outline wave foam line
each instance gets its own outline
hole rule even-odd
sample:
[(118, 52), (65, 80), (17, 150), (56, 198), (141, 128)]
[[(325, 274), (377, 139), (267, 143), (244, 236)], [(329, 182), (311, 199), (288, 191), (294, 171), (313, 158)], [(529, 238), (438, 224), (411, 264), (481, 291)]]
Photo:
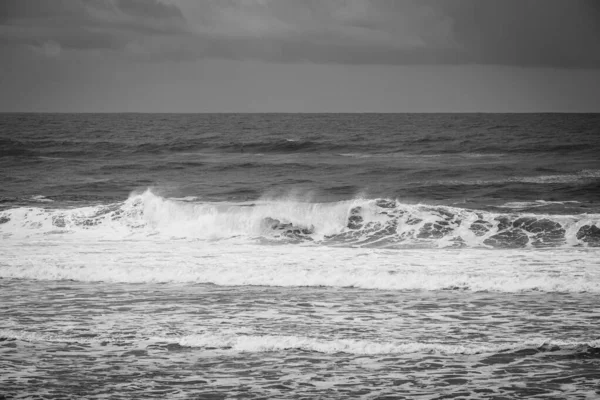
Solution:
[(539, 291), (543, 292), (600, 293), (600, 264), (597, 249), (508, 250), (494, 251), (479, 249), (394, 250), (292, 245), (264, 246), (226, 242), (203, 242), (97, 241), (67, 243), (63, 241), (45, 242), (43, 246), (25, 240), (0, 249), (0, 277), (17, 279), (95, 281), (137, 283), (202, 283), (226, 286), (347, 287), (382, 290), (454, 290), (508, 292)]
[(446, 355), (462, 354), (466, 355), (508, 352), (530, 349), (572, 350), (590, 347), (595, 348), (600, 347), (600, 340), (588, 342), (554, 340), (544, 339), (514, 343), (487, 344), (483, 343), (454, 344), (415, 342), (381, 342), (365, 340), (343, 339), (329, 340), (306, 337), (292, 336), (262, 335), (225, 335), (202, 334), (186, 336), (176, 341), (180, 346), (207, 348), (215, 348), (239, 352), (273, 352), (291, 350), (299, 350), (329, 354), (342, 353), (365, 355), (405, 354), (418, 353), (434, 353)]
[(278, 335), (243, 335), (210, 333), (185, 335), (180, 337), (140, 337), (123, 339), (117, 336), (104, 335), (93, 338), (81, 338), (42, 333), (5, 329), (0, 329), (0, 338), (4, 340), (17, 340), (25, 342), (80, 343), (92, 344), (97, 343), (118, 343), (129, 342), (133, 345), (158, 346), (162, 343), (179, 345), (185, 347), (224, 351), (254, 353), (298, 350), (329, 354), (341, 353), (358, 355), (429, 354), (456, 355), (492, 354), (533, 349), (541, 352), (550, 351), (582, 351), (600, 348), (600, 340), (588, 341), (541, 339), (528, 340), (520, 342), (492, 343), (472, 343), (456, 344), (398, 341), (379, 341), (352, 339), (324, 339), (300, 336)]

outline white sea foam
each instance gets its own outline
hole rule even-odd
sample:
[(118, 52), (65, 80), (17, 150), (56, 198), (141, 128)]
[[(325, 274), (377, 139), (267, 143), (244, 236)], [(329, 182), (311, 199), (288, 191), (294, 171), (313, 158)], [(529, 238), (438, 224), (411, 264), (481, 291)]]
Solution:
[(31, 196), (30, 200), (37, 202), (53, 202), (53, 200), (41, 195), (33, 195), (35, 196)]
[(213, 347), (242, 352), (268, 352), (294, 349), (322, 353), (346, 353), (364, 355), (393, 354), (428, 353), (433, 353), (449, 355), (456, 354), (462, 354), (466, 355), (488, 353), (495, 353), (528, 349), (537, 349), (557, 347), (563, 350), (570, 350), (583, 347), (600, 347), (600, 340), (587, 342), (541, 339), (517, 342), (492, 344), (488, 343), (476, 343), (454, 344), (418, 342), (378, 342), (366, 340), (338, 339), (320, 339), (307, 337), (264, 335), (260, 336), (246, 335), (224, 335), (202, 334), (186, 336), (176, 341), (182, 346), (197, 347)]
[(185, 347), (204, 348), (221, 351), (254, 353), (298, 350), (330, 354), (341, 353), (360, 355), (397, 355), (417, 353), (429, 353), (447, 355), (456, 355), (491, 354), (529, 349), (546, 350), (573, 350), (591, 348), (600, 348), (600, 341), (555, 340), (546, 338), (527, 339), (517, 342), (495, 343), (464, 343), (454, 344), (430, 342), (400, 341), (383, 341), (344, 339), (326, 339), (301, 336), (236, 334), (232, 333), (206, 333), (186, 335), (179, 337), (147, 337), (143, 335), (129, 336), (125, 339), (119, 336), (101, 335), (93, 338), (7, 329), (0, 329), (0, 338), (30, 342), (79, 343), (101, 343), (105, 344), (112, 343), (132, 342), (138, 345), (148, 345), (164, 343), (175, 343)]
[(498, 185), (516, 182), (516, 183), (535, 184), (543, 185), (548, 184), (579, 184), (591, 182), (600, 178), (600, 170), (587, 169), (571, 173), (544, 175), (520, 176), (514, 176), (506, 178), (496, 179), (459, 179), (455, 180), (449, 179), (425, 181), (418, 181), (410, 182), (416, 185), (429, 185), (433, 186), (442, 185), (453, 185), (457, 186), (468, 185), (477, 185), (481, 186), (492, 185)]
[(577, 201), (556, 201), (534, 200), (536, 201), (514, 202), (508, 202), (496, 207), (503, 208), (519, 210), (522, 209), (544, 207), (552, 205), (578, 204), (581, 202)]
[(361, 159), (362, 158), (370, 158), (376, 156), (372, 154), (360, 153), (340, 153), (339, 155), (343, 157), (357, 158)]
[(392, 250), (328, 247), (312, 245), (254, 245), (233, 240), (214, 242), (131, 240), (121, 241), (71, 240), (61, 239), (39, 241), (10, 239), (3, 241), (0, 250), (0, 276), (5, 278), (121, 282), (168, 282), (209, 283), (227, 286), (257, 285), (262, 286), (320, 286), (394, 290), (454, 290), (516, 292), (526, 291), (561, 292), (587, 292), (600, 293), (600, 252), (596, 249), (527, 250), (441, 249), (429, 250)]
[(558, 184), (571, 183), (580, 181), (591, 180), (600, 178), (600, 170), (591, 170), (582, 170), (575, 173), (565, 174), (543, 175), (538, 176), (520, 177), (511, 178), (510, 181), (513, 181), (525, 183), (544, 184)]

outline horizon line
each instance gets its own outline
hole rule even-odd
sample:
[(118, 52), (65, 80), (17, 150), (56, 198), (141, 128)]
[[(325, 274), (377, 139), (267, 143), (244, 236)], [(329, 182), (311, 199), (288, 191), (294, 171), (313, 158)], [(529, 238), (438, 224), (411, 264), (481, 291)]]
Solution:
[(392, 111), (354, 111), (322, 112), (302, 111), (298, 112), (290, 111), (203, 111), (196, 112), (186, 111), (181, 112), (131, 111), (0, 111), (0, 114), (164, 114), (183, 115), (187, 114), (191, 115), (206, 114), (600, 114), (600, 110), (596, 111)]

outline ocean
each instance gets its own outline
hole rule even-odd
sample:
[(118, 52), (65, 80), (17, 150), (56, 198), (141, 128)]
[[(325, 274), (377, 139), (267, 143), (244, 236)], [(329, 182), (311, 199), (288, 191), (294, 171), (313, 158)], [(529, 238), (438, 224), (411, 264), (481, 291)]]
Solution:
[(371, 399), (565, 399), (600, 399), (600, 114), (0, 114), (0, 398), (26, 398)]

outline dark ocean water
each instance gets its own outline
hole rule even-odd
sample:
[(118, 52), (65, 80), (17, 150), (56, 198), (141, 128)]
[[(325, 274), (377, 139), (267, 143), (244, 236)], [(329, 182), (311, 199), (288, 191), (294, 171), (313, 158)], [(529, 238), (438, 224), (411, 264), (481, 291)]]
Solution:
[(203, 199), (236, 201), (257, 199), (267, 194), (284, 195), (292, 192), (320, 201), (351, 199), (357, 196), (399, 199), (409, 202), (461, 203), (483, 209), (510, 201), (579, 201), (584, 211), (597, 210), (600, 191), (600, 114), (205, 114), (193, 115), (152, 114), (4, 114), (0, 118), (0, 154), (3, 185), (0, 194), (5, 204), (41, 195), (56, 201), (122, 201), (132, 191), (153, 187), (166, 196), (197, 196)]
[(0, 394), (8, 397), (237, 398), (557, 398), (596, 398), (600, 379), (600, 211), (600, 114), (0, 114)]

